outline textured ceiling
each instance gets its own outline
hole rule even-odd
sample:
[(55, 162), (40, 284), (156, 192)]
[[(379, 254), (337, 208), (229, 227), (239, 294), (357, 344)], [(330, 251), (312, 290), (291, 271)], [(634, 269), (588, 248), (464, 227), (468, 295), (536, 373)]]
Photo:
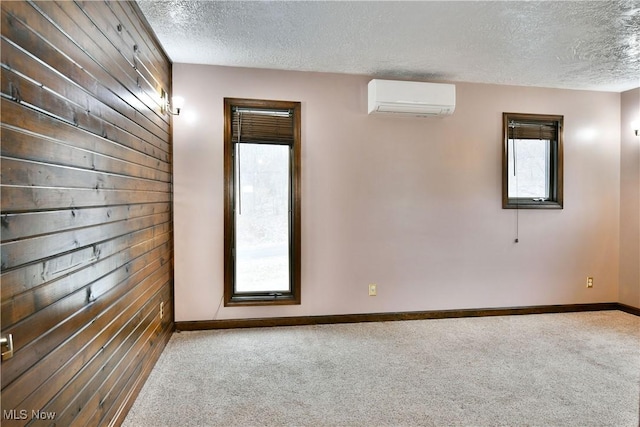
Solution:
[(640, 0), (624, 1), (426, 1), (418, 2), (236, 1), (195, 1), (184, 0), (156, 1), (138, 0), (139, 5), (173, 62), (279, 69), (364, 74), (382, 78), (460, 81), (610, 91), (618, 92), (640, 86)]

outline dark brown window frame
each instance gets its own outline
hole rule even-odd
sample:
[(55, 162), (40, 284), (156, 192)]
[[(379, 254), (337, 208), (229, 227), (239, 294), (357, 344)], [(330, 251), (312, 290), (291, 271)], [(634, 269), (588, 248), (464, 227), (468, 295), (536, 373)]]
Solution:
[[(503, 114), (503, 138), (502, 161), (502, 207), (505, 209), (563, 209), (563, 115), (508, 113)], [(548, 123), (552, 122), (556, 124), (557, 136), (555, 141), (551, 141), (549, 188), (549, 192), (550, 196), (548, 200), (540, 201), (530, 198), (510, 198), (508, 193), (509, 175), (508, 166), (509, 154), (509, 122), (513, 120), (528, 123)]]
[[(301, 304), (301, 102), (229, 98), (224, 98), (224, 258), (224, 306), (283, 305)], [(234, 282), (235, 270), (233, 253), (235, 224), (234, 213), (234, 170), (235, 166), (233, 158), (234, 144), (232, 137), (232, 113), (234, 107), (256, 109), (291, 110), (293, 114), (293, 140), (291, 154), (291, 190), (290, 251), (290, 284), (291, 292), (278, 294), (268, 293), (236, 294), (234, 290)]]

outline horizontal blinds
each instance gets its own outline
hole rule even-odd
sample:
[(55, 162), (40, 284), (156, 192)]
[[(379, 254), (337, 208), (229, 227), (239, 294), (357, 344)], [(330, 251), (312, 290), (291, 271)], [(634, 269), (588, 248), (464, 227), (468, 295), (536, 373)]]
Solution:
[(294, 140), (293, 114), (286, 110), (244, 110), (235, 108), (232, 113), (232, 141), (235, 143), (239, 142), (246, 143), (264, 143), (292, 145)]
[(526, 139), (557, 140), (558, 123), (553, 121), (547, 122), (530, 122), (514, 120), (510, 120), (508, 123), (508, 139)]

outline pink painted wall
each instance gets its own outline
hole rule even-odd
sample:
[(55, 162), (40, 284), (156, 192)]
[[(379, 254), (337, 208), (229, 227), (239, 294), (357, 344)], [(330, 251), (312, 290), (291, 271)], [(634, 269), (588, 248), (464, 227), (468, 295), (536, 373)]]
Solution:
[[(457, 83), (457, 107), (453, 116), (439, 120), (366, 115), (366, 76), (277, 71), (182, 64), (173, 64), (174, 94), (187, 98), (182, 114), (174, 120), (175, 297), (176, 321), (496, 307), (605, 302), (618, 301), (620, 201), (620, 94), (610, 93)], [(225, 308), (221, 302), (223, 290), (223, 97), (293, 100), (302, 102), (302, 305), (294, 306)], [(520, 243), (514, 243), (516, 211), (501, 209), (501, 112), (563, 114), (565, 123), (565, 209), (552, 211), (520, 210)], [(378, 297), (367, 296), (368, 283), (378, 283)], [(586, 276), (594, 276), (595, 288), (586, 289)]]
[(620, 248), (620, 278), (619, 301), (625, 304), (640, 308), (640, 137), (634, 135), (631, 127), (631, 123), (640, 121), (640, 88), (621, 93), (621, 159), (620, 163), (621, 175), (621, 212), (620, 227), (621, 231)]

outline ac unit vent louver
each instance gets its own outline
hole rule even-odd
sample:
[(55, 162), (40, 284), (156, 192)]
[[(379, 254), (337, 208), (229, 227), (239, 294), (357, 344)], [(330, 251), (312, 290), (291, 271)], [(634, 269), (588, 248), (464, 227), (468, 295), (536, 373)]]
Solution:
[(368, 114), (393, 114), (428, 117), (439, 117), (451, 115), (455, 109), (455, 85), (451, 84), (382, 80), (374, 79), (368, 83)]

